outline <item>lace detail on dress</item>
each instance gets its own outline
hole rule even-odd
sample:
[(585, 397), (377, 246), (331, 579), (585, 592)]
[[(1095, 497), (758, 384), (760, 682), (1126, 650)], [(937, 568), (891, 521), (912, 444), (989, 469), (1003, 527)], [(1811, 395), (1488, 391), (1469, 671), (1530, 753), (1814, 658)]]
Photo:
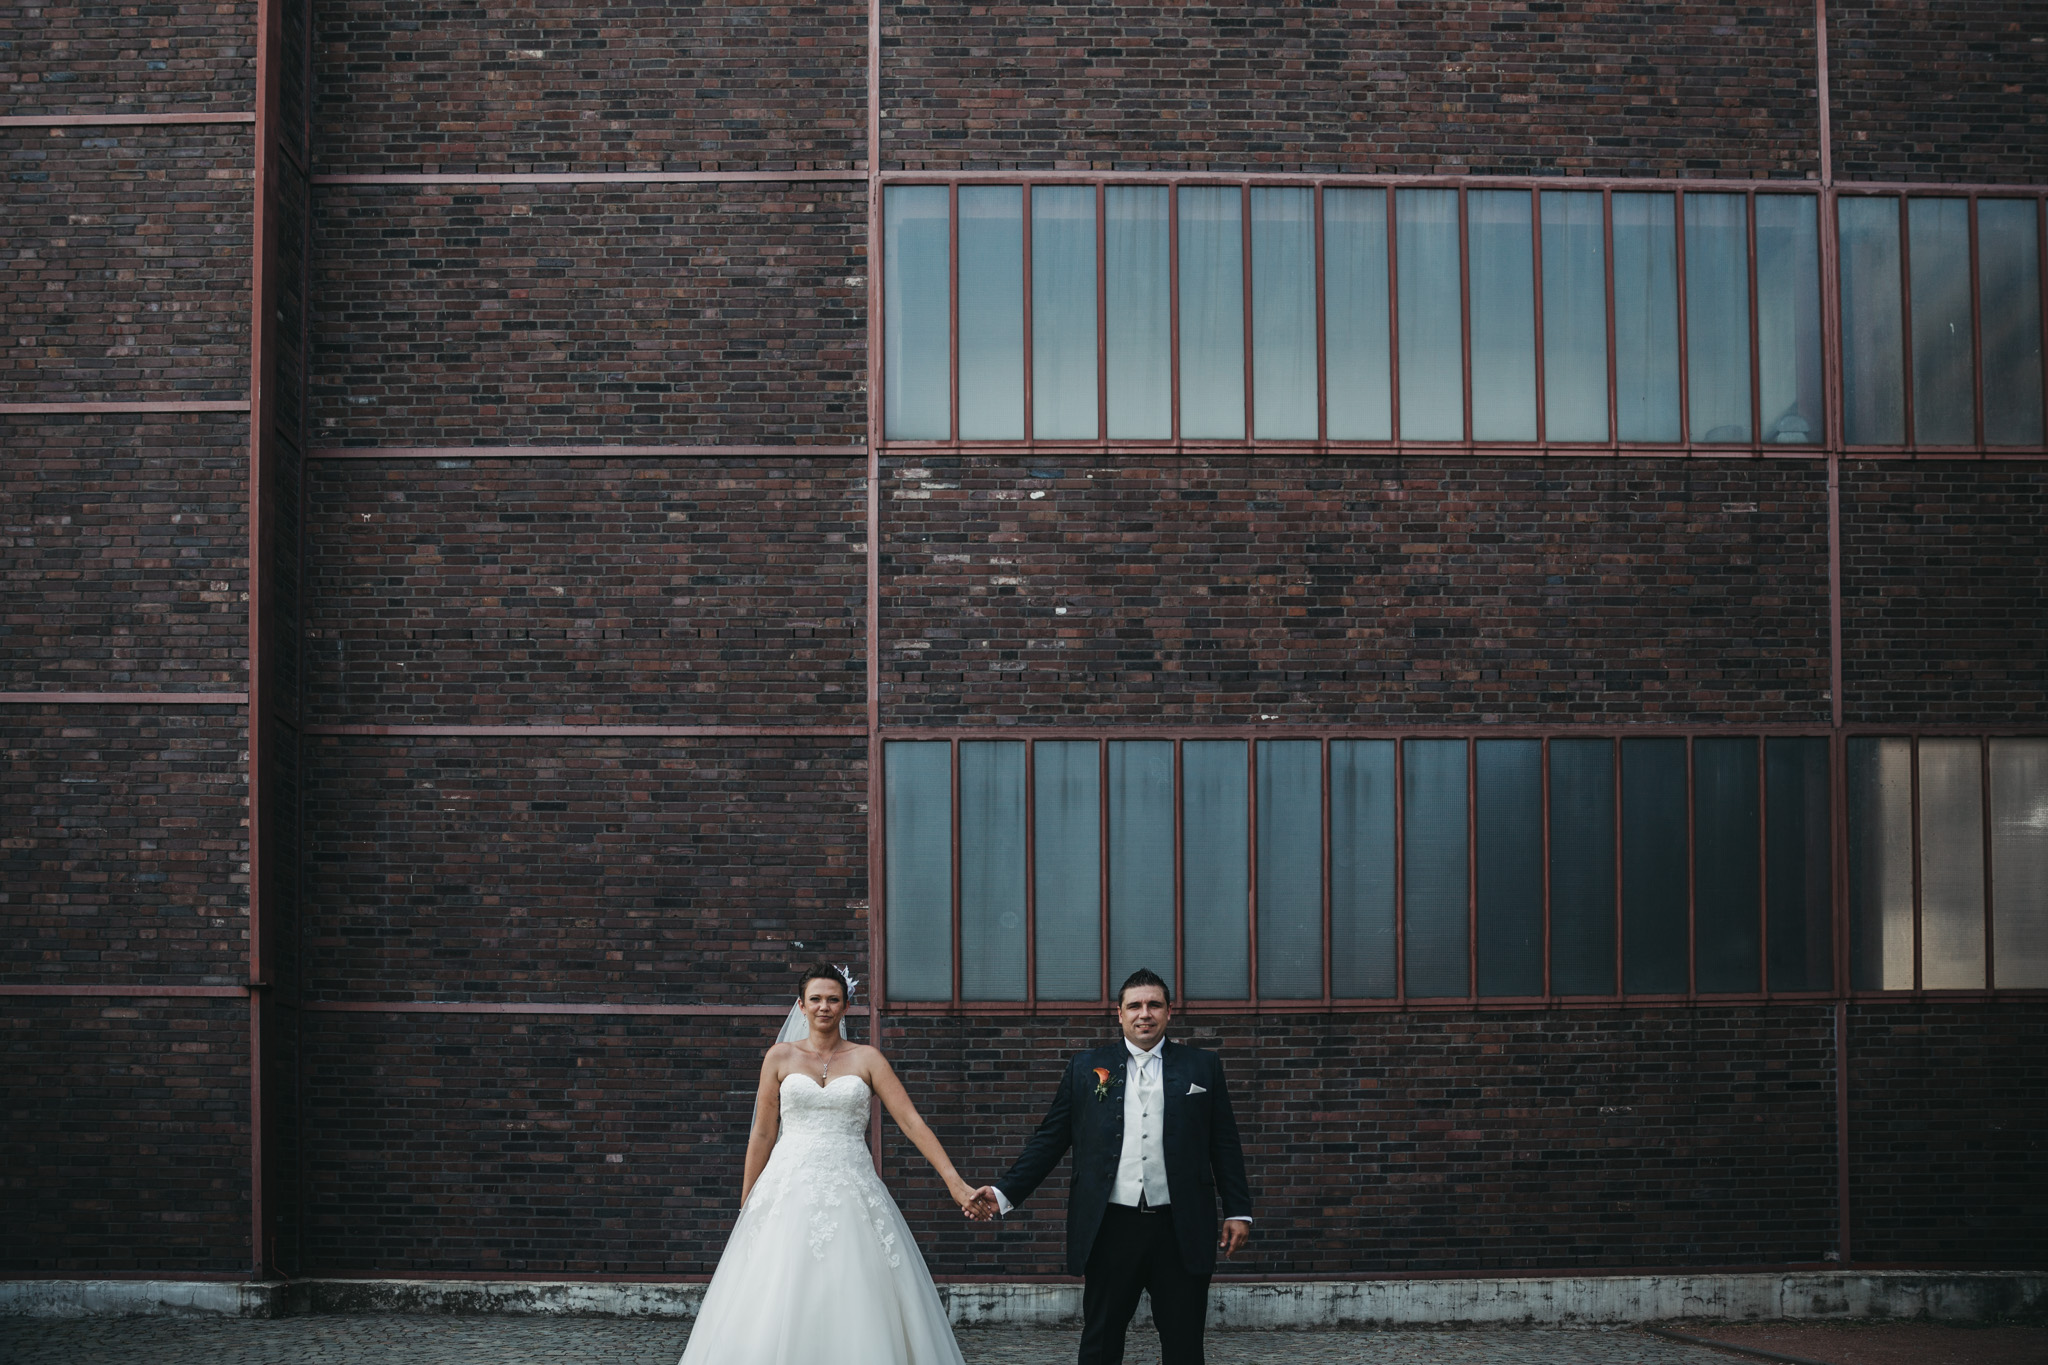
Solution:
[(759, 1238), (765, 1229), (780, 1222), (786, 1206), (804, 1219), (811, 1254), (821, 1261), (848, 1214), (868, 1224), (890, 1267), (901, 1266), (901, 1253), (888, 1211), (892, 1207), (864, 1141), (870, 1109), (870, 1089), (859, 1076), (841, 1075), (822, 1087), (805, 1075), (791, 1075), (782, 1082), (779, 1138), (744, 1213), (744, 1233), (749, 1242)]

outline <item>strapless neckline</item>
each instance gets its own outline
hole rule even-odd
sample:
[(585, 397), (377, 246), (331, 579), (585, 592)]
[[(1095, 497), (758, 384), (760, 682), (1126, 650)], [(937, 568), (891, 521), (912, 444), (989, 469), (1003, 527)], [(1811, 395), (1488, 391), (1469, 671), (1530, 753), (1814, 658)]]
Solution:
[(814, 1082), (806, 1073), (791, 1073), (782, 1084), (786, 1085), (793, 1080), (811, 1081), (812, 1088), (820, 1091), (827, 1090), (832, 1085), (844, 1080), (854, 1080), (866, 1084), (863, 1078), (854, 1073), (844, 1073), (839, 1076), (830, 1078), (823, 1083)]

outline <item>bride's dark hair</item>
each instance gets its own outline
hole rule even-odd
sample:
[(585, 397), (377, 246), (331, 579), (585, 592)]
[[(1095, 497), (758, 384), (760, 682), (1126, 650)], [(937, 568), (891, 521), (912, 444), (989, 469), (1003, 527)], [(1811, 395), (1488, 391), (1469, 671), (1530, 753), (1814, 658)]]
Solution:
[(850, 1003), (852, 994), (845, 977), (838, 968), (821, 960), (813, 963), (802, 971), (799, 979), (798, 996), (802, 999), (809, 982), (814, 979), (829, 979), (841, 986), (842, 1000)]

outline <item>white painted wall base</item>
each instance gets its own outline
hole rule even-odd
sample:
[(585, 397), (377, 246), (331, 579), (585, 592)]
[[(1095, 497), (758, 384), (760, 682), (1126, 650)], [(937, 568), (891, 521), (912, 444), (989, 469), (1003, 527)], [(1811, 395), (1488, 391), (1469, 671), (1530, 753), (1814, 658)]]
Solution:
[[(1210, 1322), (1214, 1328), (1284, 1330), (1453, 1326), (1586, 1327), (1659, 1322), (1927, 1318), (1965, 1322), (2048, 1312), (2048, 1272), (1859, 1272), (1849, 1271), (1328, 1281), (1217, 1284), (1211, 1294)], [(268, 1316), (289, 1313), (482, 1313), (693, 1318), (704, 1293), (703, 1284), (569, 1281), (463, 1281), (318, 1279), (262, 1283), (154, 1281), (0, 1281), (0, 1314), (43, 1316), (204, 1313)], [(1081, 1303), (1079, 1283), (941, 1284), (953, 1323), (960, 1326), (1079, 1327)]]

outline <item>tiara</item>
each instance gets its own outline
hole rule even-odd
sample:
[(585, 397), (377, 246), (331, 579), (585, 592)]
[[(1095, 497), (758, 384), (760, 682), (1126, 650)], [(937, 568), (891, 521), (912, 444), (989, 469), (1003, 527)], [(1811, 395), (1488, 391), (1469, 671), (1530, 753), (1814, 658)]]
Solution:
[(851, 1003), (854, 992), (859, 983), (859, 978), (854, 977), (846, 966), (838, 966), (836, 969), (846, 985), (848, 1002)]

